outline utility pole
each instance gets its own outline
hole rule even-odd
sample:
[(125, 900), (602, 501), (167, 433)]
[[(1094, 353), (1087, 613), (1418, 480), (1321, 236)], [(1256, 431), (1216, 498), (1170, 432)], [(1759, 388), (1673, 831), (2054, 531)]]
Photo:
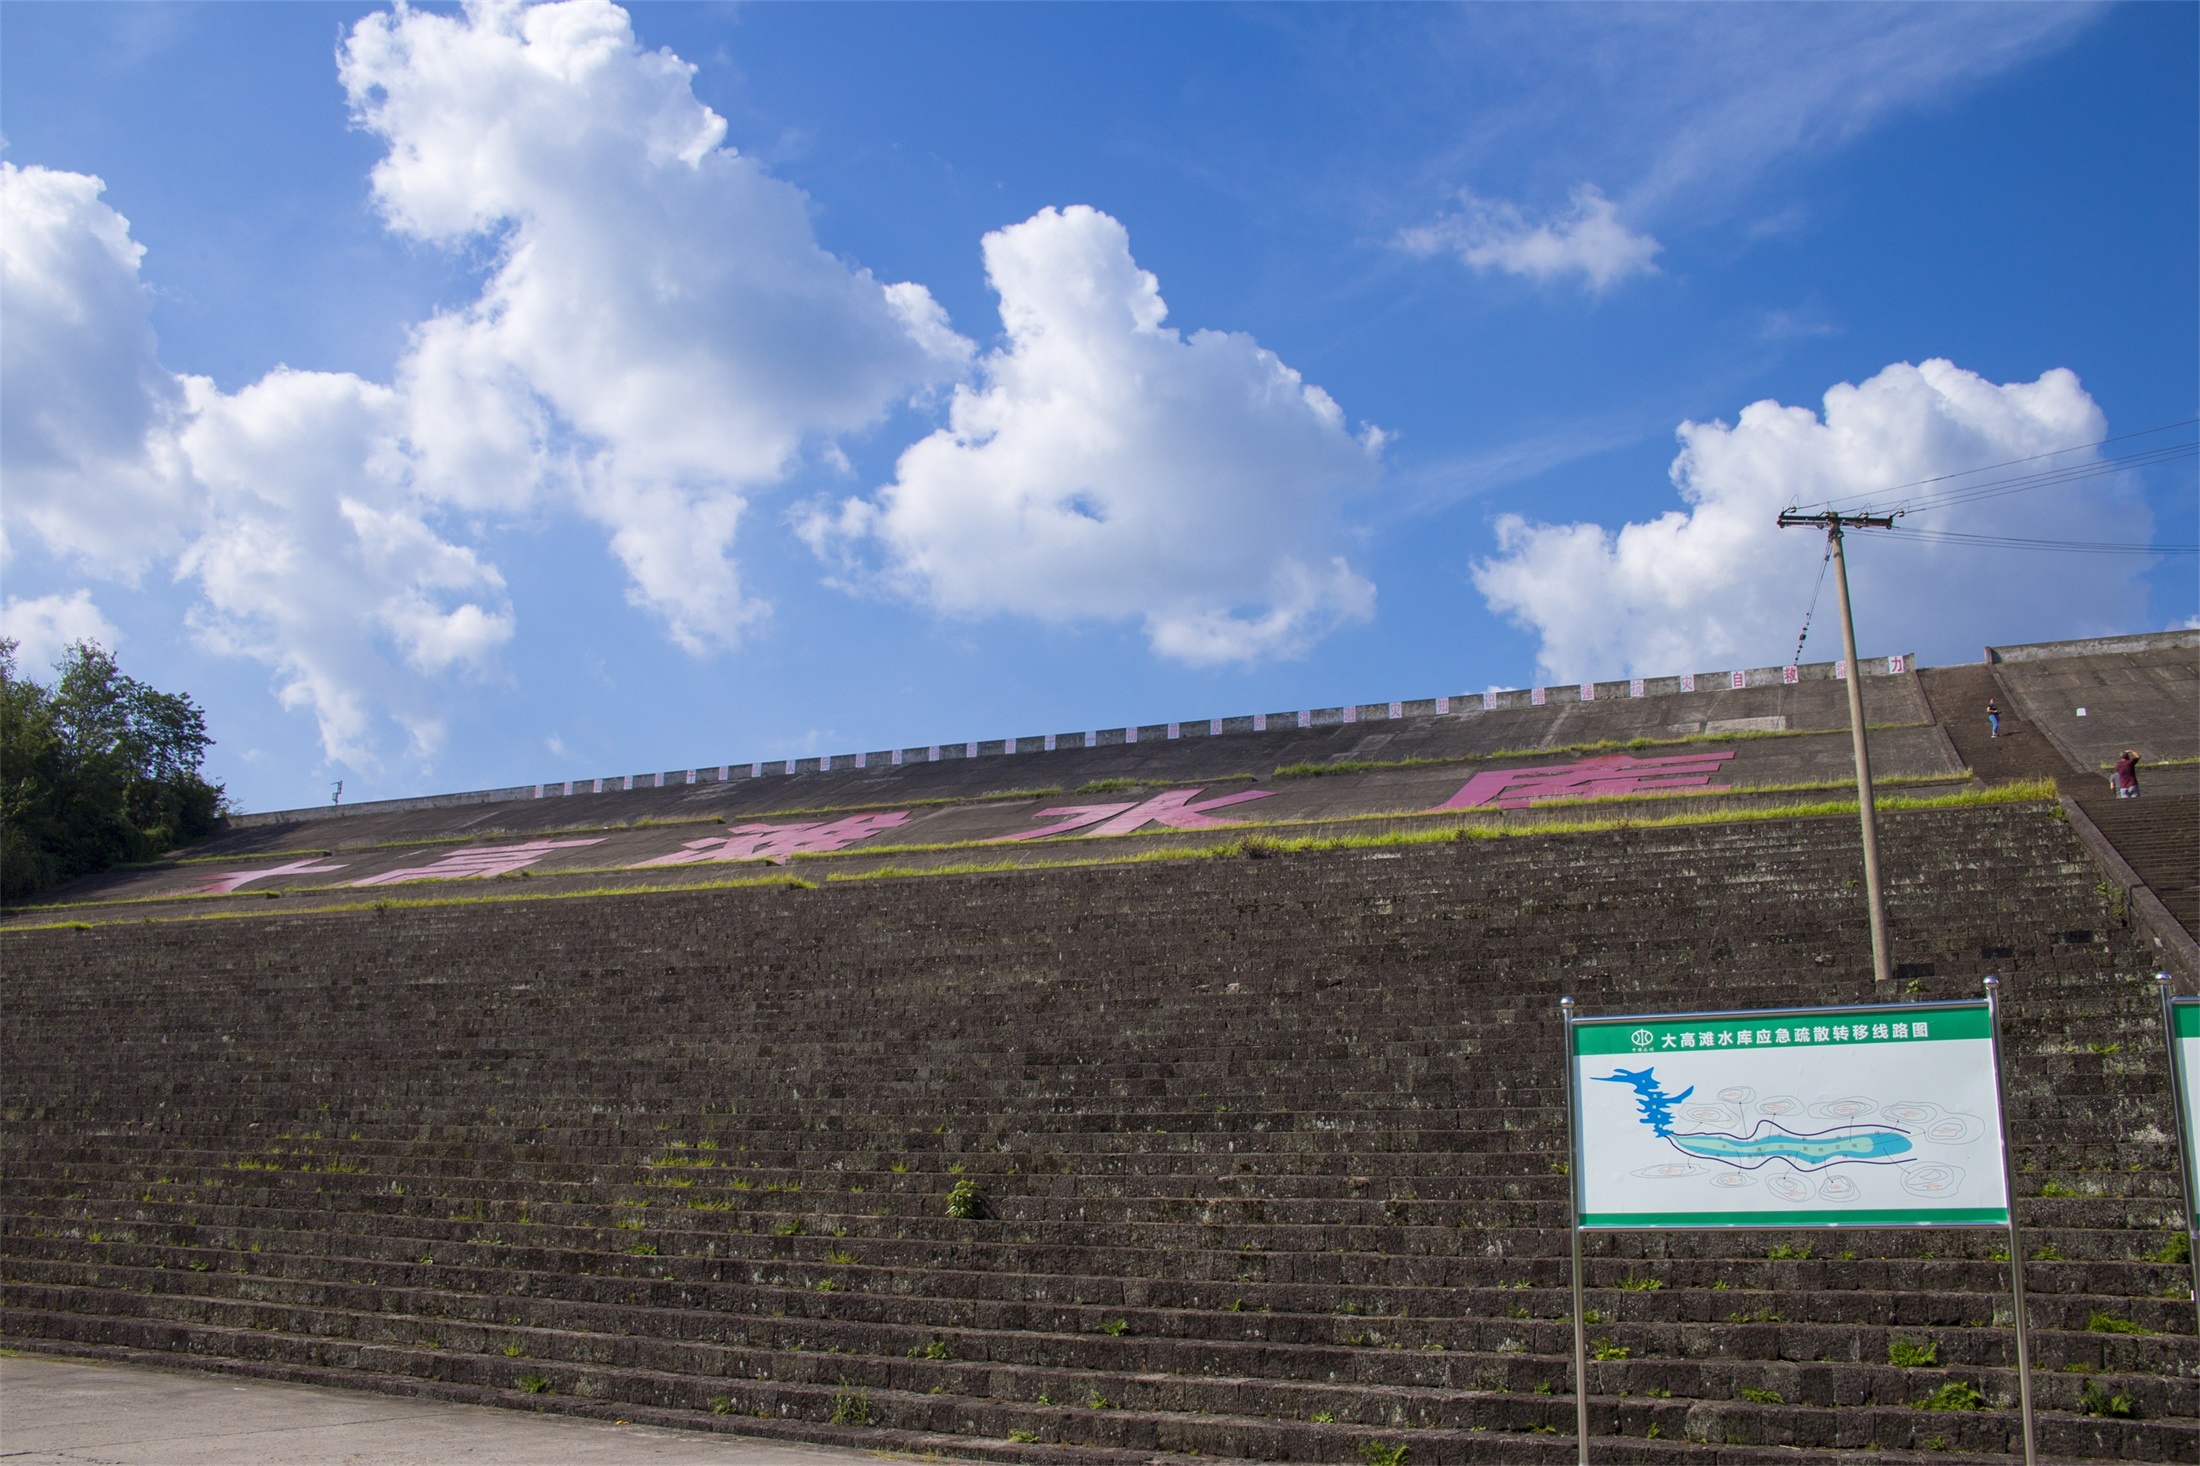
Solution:
[(1888, 982), (1893, 976), (1881, 881), (1874, 798), (1868, 754), (1860, 672), (1843, 547), (1845, 528), (1893, 528), (1893, 516), (1845, 515), (1829, 512), (1807, 516), (1790, 510), (1778, 515), (1779, 527), (1817, 526), (1826, 532), (1837, 586), (1861, 826), (1865, 879), (1876, 982)]

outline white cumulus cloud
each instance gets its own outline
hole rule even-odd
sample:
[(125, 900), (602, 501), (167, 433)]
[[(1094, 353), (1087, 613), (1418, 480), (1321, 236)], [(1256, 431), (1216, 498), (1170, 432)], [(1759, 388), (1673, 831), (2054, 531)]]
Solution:
[[(1862, 384), (1836, 386), (1825, 395), (1823, 416), (1768, 400), (1745, 407), (1735, 424), (1685, 422), (1671, 476), (1685, 506), (1614, 530), (1594, 523), (1544, 524), (1507, 514), (1496, 524), (1501, 553), (1476, 565), (1474, 580), (1492, 608), (1538, 636), (1540, 673), (1553, 681), (1777, 664), (1790, 656), (1825, 551), (1822, 534), (1775, 526), (1787, 506), (1866, 496), (1894, 508), (1898, 486), (2094, 442), (2105, 435), (2105, 419), (2073, 372), (2056, 368), (2034, 381), (1997, 385), (1943, 360), (1891, 365)], [(1861, 655), (1913, 650), (1935, 660), (1968, 660), (1985, 644), (2134, 629), (2146, 615), (2139, 560), (2042, 554), (1909, 539), (1893, 535), (1851, 534), (1849, 560)], [(1905, 528), (2049, 540), (2144, 543), (2152, 518), (2137, 493), (2111, 476), (1966, 504), (1898, 521)], [(1840, 656), (1831, 587), (1822, 595), (1806, 655), (1824, 660)]]
[(1461, 209), (1401, 233), (1399, 246), (1416, 255), (1452, 254), (1477, 271), (1496, 270), (1545, 283), (1575, 277), (1590, 293), (1605, 293), (1632, 276), (1657, 272), (1653, 259), (1662, 247), (1655, 239), (1620, 223), (1617, 206), (1592, 185), (1584, 184), (1573, 190), (1567, 208), (1540, 219), (1532, 219), (1516, 205), (1461, 192)]
[(129, 224), (90, 176), (0, 163), (6, 546), (30, 542), (91, 572), (130, 581), (163, 564), (196, 594), (185, 617), (208, 645), (267, 664), (283, 704), (312, 714), (329, 757), (371, 769), (393, 724), (417, 755), (435, 749), (443, 678), (488, 672), (518, 620), (482, 539), (504, 519), (569, 508), (599, 522), (630, 583), (629, 596), (690, 651), (729, 644), (767, 609), (743, 591), (731, 549), (750, 495), (779, 482), (806, 453), (831, 464), (842, 436), (963, 371), (973, 351), (921, 285), (882, 283), (817, 244), (802, 193), (723, 144), (724, 122), (694, 97), (688, 63), (638, 46), (626, 12), (604, 0), (531, 5), (485, 0), (454, 15), (399, 8), (360, 20), (337, 58), (356, 119), (389, 149), (372, 174), (374, 196), (392, 230), (434, 246), (492, 250), (477, 298), (419, 324), (390, 382), (280, 368), (233, 395), (161, 364)]
[(199, 593), (186, 617), (212, 645), (261, 660), (275, 672), (282, 701), (315, 717), (326, 753), (360, 766), (373, 764), (377, 716), (395, 719), (417, 749), (432, 749), (438, 728), (433, 695), (416, 673), (479, 667), (513, 629), (498, 573), (430, 528), (433, 509), (410, 490), (396, 393), (347, 374), (277, 371), (235, 395), (161, 367), (138, 274), (142, 250), (94, 177), (4, 165), (6, 394), (6, 519), (11, 529), (97, 573), (132, 581), (157, 558)]
[(274, 669), (282, 704), (314, 714), (327, 755), (359, 768), (374, 764), (378, 713), (402, 726), (416, 755), (433, 754), (443, 731), (429, 687), (440, 673), (485, 669), (516, 626), (500, 573), (471, 549), (442, 539), (427, 522), (431, 509), (412, 492), (398, 433), (403, 404), (396, 392), (350, 375), (280, 369), (234, 395), (220, 394), (202, 379), (188, 379), (195, 413), (180, 441), (208, 500), (207, 523), (177, 565), (202, 593), (188, 619), (208, 645), (261, 660)]
[(93, 641), (112, 651), (123, 636), (92, 601), (89, 590), (79, 589), (66, 595), (54, 594), (32, 598), (8, 597), (0, 611), (0, 638), (17, 642), (17, 668), (38, 681), (45, 679), (47, 669), (56, 666), (69, 646), (80, 641)]
[(948, 425), (903, 452), (892, 485), (808, 517), (801, 529), (820, 553), (879, 551), (884, 584), (948, 614), (1018, 613), (1054, 622), (1139, 619), (1157, 653), (1199, 665), (1292, 654), (1338, 622), (1371, 616), (1375, 590), (1341, 554), (1340, 508), (1377, 476), (1382, 435), (1370, 429), (1355, 437), (1332, 398), (1244, 334), (1171, 329), (1156, 277), (1136, 266), (1123, 225), (1089, 206), (1050, 209), (985, 237), (984, 255), (1007, 341), (977, 364), (978, 383), (957, 388)]
[(173, 431), (183, 409), (183, 389), (160, 365), (138, 270), (142, 252), (124, 218), (100, 199), (105, 184), (94, 176), (0, 162), (0, 467), (6, 485), (5, 544), (10, 552), (25, 531), (51, 550), (90, 568), (128, 579), (183, 544), (194, 510), (186, 470), (174, 450)]
[(730, 553), (748, 493), (779, 481), (808, 441), (861, 429), (911, 392), (958, 371), (971, 352), (921, 285), (882, 283), (824, 251), (813, 236), (804, 194), (724, 144), (725, 122), (692, 94), (693, 67), (669, 52), (640, 49), (625, 11), (602, 0), (553, 4), (477, 3), (457, 17), (402, 9), (362, 20), (343, 49), (339, 70), (359, 122), (390, 145), (372, 178), (376, 200), (395, 230), (438, 245), (494, 238), (499, 258), (477, 301), (424, 325), (402, 375), (411, 445), (424, 489), (461, 504), (510, 507), (556, 489), (604, 526), (631, 580), (631, 600), (663, 616), (674, 638), (692, 650), (731, 643), (764, 608), (744, 594)]

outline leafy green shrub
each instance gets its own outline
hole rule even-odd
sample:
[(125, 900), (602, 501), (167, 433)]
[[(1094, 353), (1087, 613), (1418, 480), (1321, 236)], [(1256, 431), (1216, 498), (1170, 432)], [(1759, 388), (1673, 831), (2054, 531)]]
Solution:
[(2079, 1413), (2119, 1418), (2132, 1418), (2136, 1413), (2135, 1400), (2128, 1394), (2108, 1394), (2097, 1381), (2088, 1380), (2082, 1393), (2078, 1406)]
[(2101, 1311), (2092, 1312), (2086, 1327), (2090, 1333), (2146, 1335), (2153, 1331), (2133, 1321), (2117, 1317)]
[(833, 1397), (828, 1419), (831, 1424), (862, 1427), (872, 1424), (866, 1389), (852, 1388), (845, 1378)]
[(1945, 1411), (1982, 1409), (1985, 1405), (1984, 1397), (1974, 1384), (1963, 1381), (1949, 1381), (1917, 1404), (1917, 1408), (1924, 1410)]
[(1928, 1341), (1920, 1342), (1898, 1339), (1890, 1341), (1888, 1348), (1889, 1362), (1897, 1367), (1908, 1368), (1936, 1367), (1939, 1363), (1937, 1343)]
[(984, 1191), (975, 1181), (965, 1179), (955, 1183), (948, 1193), (945, 1213), (950, 1219), (963, 1220), (983, 1219), (987, 1213), (987, 1203)]
[(2159, 1263), (2185, 1265), (2191, 1262), (2191, 1251), (2190, 1238), (2186, 1232), (2178, 1232), (2159, 1250), (2146, 1255), (2146, 1260)]
[(0, 766), (8, 771), (0, 795), (0, 899), (13, 900), (123, 862), (151, 859), (181, 843), (210, 834), (227, 807), (225, 790), (199, 773), (211, 743), (203, 711), (186, 695), (162, 693), (121, 673), (113, 655), (91, 641), (70, 645), (50, 688), (17, 673), (14, 639), (0, 638)]

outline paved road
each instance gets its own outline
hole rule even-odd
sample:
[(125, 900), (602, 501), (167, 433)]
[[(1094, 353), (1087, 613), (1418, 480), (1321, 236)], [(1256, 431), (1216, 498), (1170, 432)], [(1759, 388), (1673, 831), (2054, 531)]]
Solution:
[(629, 1466), (842, 1466), (881, 1459), (872, 1453), (746, 1440), (302, 1385), (193, 1374), (126, 1365), (9, 1355), (0, 1357), (0, 1466), (446, 1466)]

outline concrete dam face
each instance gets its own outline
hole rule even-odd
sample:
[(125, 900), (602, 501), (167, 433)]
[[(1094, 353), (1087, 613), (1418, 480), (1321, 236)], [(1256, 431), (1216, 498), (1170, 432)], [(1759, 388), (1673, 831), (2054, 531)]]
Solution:
[[(2156, 972), (2196, 990), (2200, 636), (1996, 650), (1972, 667), (1863, 667), (1896, 981), (1873, 982), (1842, 681), (1816, 668), (1378, 704), (845, 755), (790, 769), (727, 764), (246, 819), (163, 863), (92, 877), (0, 921), (0, 1188), (7, 1343), (40, 1352), (141, 1360), (685, 1427), (997, 1460), (1570, 1461), (1574, 1415), (1563, 997), (1600, 1014), (1950, 1003), (1998, 975), (2041, 1449), (2048, 1458), (2200, 1462), (2200, 1360)], [(2002, 1460), (2019, 1448), (2004, 1231), (1802, 1227), (1588, 1236), (1590, 1446), (1599, 1461)], [(1818, 1180), (1828, 1161), (1899, 1161), (1933, 1116), (1689, 1118), (1693, 1098), (1658, 1089), (1678, 1156)], [(2101, 764), (2127, 745), (2145, 751), (2143, 799), (2113, 800)]]

